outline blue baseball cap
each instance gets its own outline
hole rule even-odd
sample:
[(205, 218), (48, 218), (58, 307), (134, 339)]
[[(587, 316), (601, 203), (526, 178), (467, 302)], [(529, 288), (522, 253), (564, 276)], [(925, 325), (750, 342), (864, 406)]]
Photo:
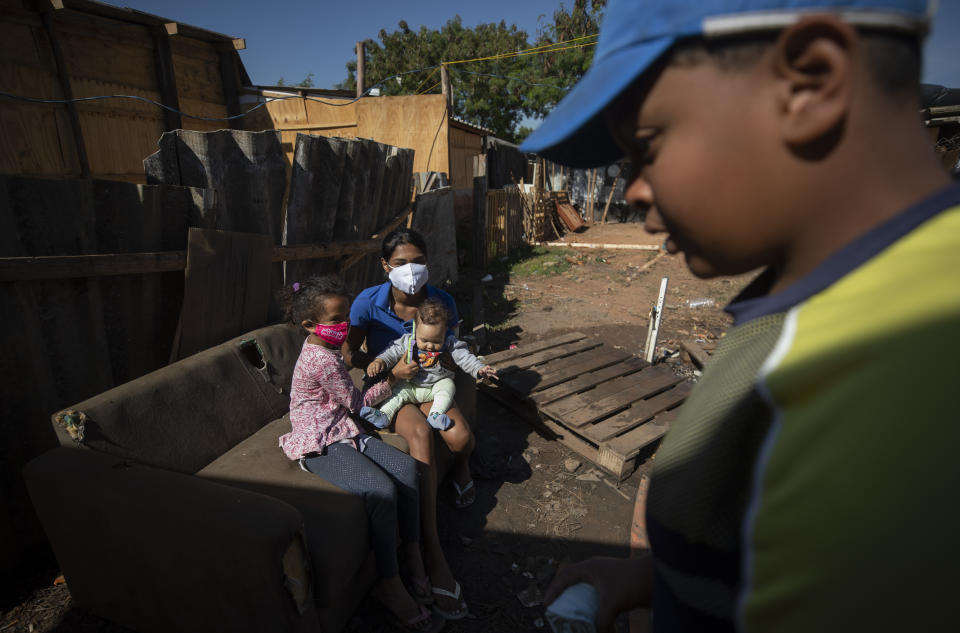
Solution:
[(522, 144), (521, 151), (535, 153), (561, 164), (582, 168), (611, 164), (623, 155), (607, 129), (602, 113), (624, 90), (645, 73), (678, 41), (691, 37), (716, 38), (785, 28), (807, 15), (827, 12), (836, 14), (855, 26), (905, 31), (922, 37), (926, 34), (934, 11), (935, 0), (611, 0), (606, 8), (592, 66), (581, 80)]

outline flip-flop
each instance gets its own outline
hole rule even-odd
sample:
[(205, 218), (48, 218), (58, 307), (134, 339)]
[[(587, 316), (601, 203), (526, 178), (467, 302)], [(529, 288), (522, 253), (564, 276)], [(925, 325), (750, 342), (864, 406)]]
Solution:
[(474, 482), (472, 478), (461, 488), (455, 480), (451, 479), (451, 482), (456, 492), (456, 496), (454, 502), (455, 507), (459, 509), (463, 509), (472, 505), (476, 499), (476, 495), (475, 490), (472, 497), (466, 500), (465, 497), (474, 487)]
[(408, 590), (412, 597), (419, 603), (425, 605), (433, 604), (435, 599), (432, 593), (432, 583), (427, 575), (422, 577), (410, 577), (410, 586)]
[(458, 608), (454, 611), (445, 611), (435, 604), (434, 608), (434, 613), (441, 616), (444, 620), (458, 620), (467, 616), (469, 612), (468, 607), (462, 596), (462, 590), (459, 582), (455, 582), (455, 591), (451, 592), (435, 586), (431, 589), (433, 594), (450, 598), (454, 600), (458, 601)]
[(428, 609), (423, 604), (418, 604), (419, 610), (418, 614), (406, 620), (404, 620), (394, 612), (381, 599), (381, 602), (390, 614), (396, 626), (412, 633), (437, 633), (445, 627), (445, 617), (435, 617), (437, 614)]

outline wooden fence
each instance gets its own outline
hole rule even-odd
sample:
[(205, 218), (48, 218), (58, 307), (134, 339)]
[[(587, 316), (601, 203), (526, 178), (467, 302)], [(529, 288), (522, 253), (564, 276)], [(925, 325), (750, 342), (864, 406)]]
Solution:
[[(0, 90), (11, 94), (54, 101), (121, 94), (148, 99), (197, 116), (222, 118), (239, 112), (238, 86), (250, 83), (237, 52), (245, 46), (244, 41), (151, 15), (87, 0), (63, 0), (43, 2), (0, 0), (0, 39), (4, 44), (0, 58)], [(65, 103), (44, 103), (0, 98), (0, 117), (5, 125), (0, 140), (0, 173), (52, 177), (85, 177), (144, 182), (142, 159), (155, 149), (156, 139), (167, 129), (213, 130), (237, 126), (237, 121), (207, 121), (187, 117), (140, 100), (115, 99)]]
[(524, 205), (522, 199), (523, 194), (516, 190), (500, 190), (487, 191), (487, 258), (495, 258), (509, 256), (510, 250), (519, 247), (524, 241)]
[[(55, 445), (49, 414), (166, 364), (170, 360), (216, 344), (265, 323), (284, 261), (297, 272), (300, 260), (326, 259), (325, 266), (303, 269), (344, 271), (353, 291), (381, 281), (383, 271), (376, 265), (380, 242), (371, 235), (385, 233), (405, 220), (412, 189), (412, 152), (367, 141), (298, 136), (297, 155), (303, 157), (302, 169), (292, 170), (288, 232), (284, 240), (285, 163), (277, 132), (224, 131), (207, 133), (181, 131), (163, 136), (160, 152), (145, 163), (152, 185), (96, 180), (56, 180), (0, 175), (0, 316), (5, 327), (0, 331), (3, 415), (0, 419), (0, 558), (5, 561), (0, 584), (45, 565), (46, 546), (18, 471), (32, 457)], [(322, 167), (307, 157), (324, 157)]]

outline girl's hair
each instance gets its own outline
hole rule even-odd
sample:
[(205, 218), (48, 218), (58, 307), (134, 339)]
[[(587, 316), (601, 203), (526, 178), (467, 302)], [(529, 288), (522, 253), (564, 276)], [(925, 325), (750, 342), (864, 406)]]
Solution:
[(449, 310), (443, 302), (434, 298), (427, 298), (419, 305), (417, 313), (417, 322), (429, 325), (446, 325), (450, 318)]
[(427, 257), (427, 247), (423, 237), (417, 232), (411, 229), (403, 228), (398, 228), (387, 235), (382, 242), (381, 254), (384, 261), (389, 261), (394, 251), (399, 245), (409, 243), (416, 247)]
[(316, 315), (317, 310), (328, 296), (342, 296), (352, 300), (341, 279), (331, 275), (324, 276), (313, 276), (302, 282), (298, 282), (280, 289), (276, 295), (277, 302), (283, 311), (285, 319), (294, 324), (298, 324), (305, 320), (312, 320)]

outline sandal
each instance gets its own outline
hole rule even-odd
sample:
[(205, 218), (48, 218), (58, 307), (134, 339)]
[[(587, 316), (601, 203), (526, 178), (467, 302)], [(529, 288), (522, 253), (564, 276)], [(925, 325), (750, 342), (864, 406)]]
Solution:
[(420, 613), (406, 620), (401, 619), (401, 616), (392, 611), (389, 606), (378, 597), (378, 599), (384, 607), (390, 614), (395, 625), (403, 630), (413, 633), (438, 633), (445, 625), (445, 619), (442, 617), (434, 617), (437, 615), (421, 604), (417, 604)]
[(411, 577), (408, 591), (413, 598), (420, 604), (427, 605), (434, 603), (435, 600), (432, 591), (432, 583), (427, 575), (422, 577)]
[(450, 598), (459, 602), (456, 611), (445, 611), (435, 605), (434, 612), (446, 620), (458, 620), (463, 618), (469, 614), (468, 607), (462, 596), (462, 591), (459, 582), (455, 582), (455, 590), (451, 592), (435, 586), (431, 589), (433, 594)]
[[(454, 504), (457, 509), (463, 509), (472, 505), (476, 499), (476, 492), (474, 489), (474, 482), (472, 478), (461, 488), (459, 484), (454, 480), (450, 479), (456, 493)], [(473, 490), (473, 494), (468, 496), (468, 495)]]

